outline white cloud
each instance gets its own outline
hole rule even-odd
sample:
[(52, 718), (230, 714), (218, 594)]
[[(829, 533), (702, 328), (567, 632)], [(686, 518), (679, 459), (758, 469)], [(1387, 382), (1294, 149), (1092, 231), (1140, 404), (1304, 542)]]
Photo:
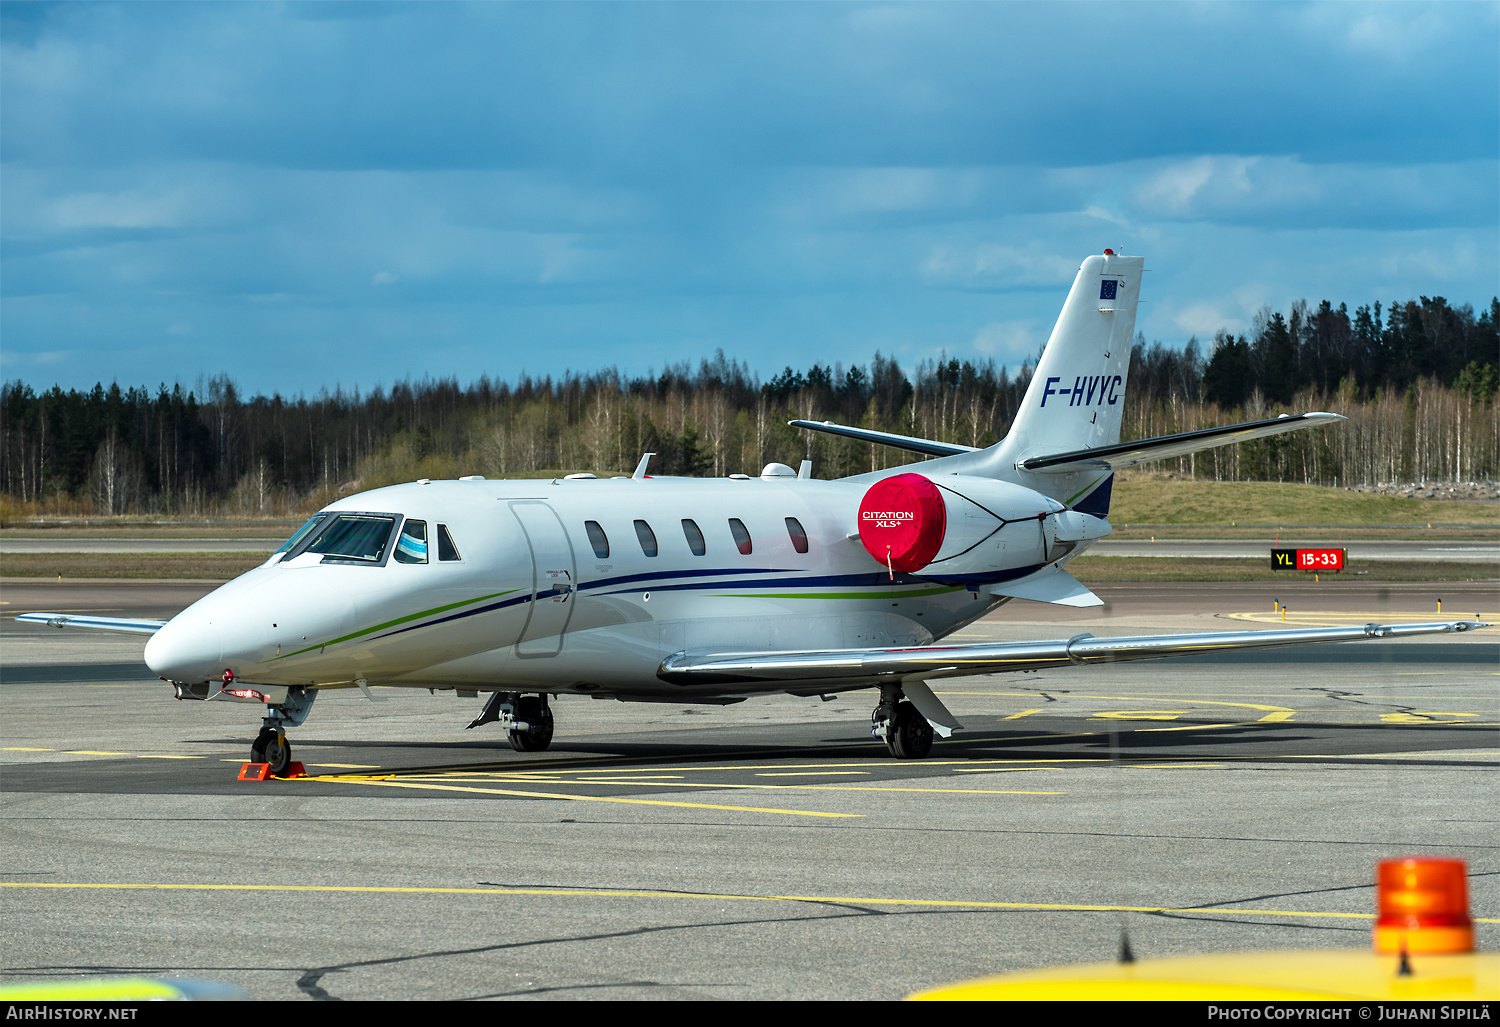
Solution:
[(181, 195), (151, 195), (133, 192), (111, 194), (94, 192), (64, 195), (51, 203), (52, 219), (56, 227), (66, 230), (73, 229), (107, 228), (130, 229), (175, 227), (181, 223), (183, 204)]
[(1133, 227), (1127, 219), (1122, 216), (1114, 214), (1100, 206), (1091, 204), (1081, 212), (1086, 216), (1106, 221), (1127, 228)]
[(1078, 271), (1079, 258), (1061, 256), (1035, 247), (1029, 250), (995, 244), (976, 244), (940, 244), (932, 247), (921, 263), (920, 270), (924, 277), (941, 282), (974, 286), (1050, 285), (1069, 282)]
[(1186, 335), (1195, 335), (1201, 339), (1211, 339), (1221, 328), (1238, 335), (1248, 327), (1248, 322), (1237, 313), (1231, 313), (1229, 307), (1221, 301), (1214, 300), (1188, 305), (1180, 308), (1170, 321)]
[(988, 356), (1030, 355), (1039, 347), (1042, 340), (1036, 329), (1036, 318), (989, 323), (977, 330), (971, 345), (980, 352)]

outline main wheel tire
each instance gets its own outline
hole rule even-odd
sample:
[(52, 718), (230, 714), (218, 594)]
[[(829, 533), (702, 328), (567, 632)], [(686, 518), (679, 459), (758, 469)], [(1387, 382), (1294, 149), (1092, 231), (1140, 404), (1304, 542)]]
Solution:
[(900, 759), (918, 759), (926, 757), (930, 752), (933, 742), (933, 731), (931, 726), (909, 701), (902, 701), (897, 708), (895, 719), (888, 729), (887, 739), (888, 747), (892, 755)]
[(271, 775), (276, 776), (284, 774), (291, 764), (291, 747), (284, 734), (270, 729), (263, 729), (252, 744), (251, 755), (251, 762), (269, 764)]
[(516, 719), (527, 723), (529, 727), (525, 731), (515, 730), (509, 731), (509, 742), (516, 751), (537, 752), (546, 750), (552, 741), (554, 726), (552, 711), (543, 696), (529, 696), (520, 698), (515, 707)]

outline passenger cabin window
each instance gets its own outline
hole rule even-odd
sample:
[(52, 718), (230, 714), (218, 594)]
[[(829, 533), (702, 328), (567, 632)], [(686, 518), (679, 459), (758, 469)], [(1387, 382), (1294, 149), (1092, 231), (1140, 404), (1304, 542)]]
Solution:
[[(342, 514), (333, 516), (313, 535), (307, 536), (311, 540), (302, 551), (324, 555), (324, 562), (341, 562), (378, 564), (383, 562), (395, 525), (396, 517), (364, 514)], [(288, 553), (289, 558), (300, 554), (296, 548)]]
[(598, 522), (591, 520), (584, 522), (587, 535), (595, 556), (599, 559), (608, 559), (610, 552), (609, 543), (606, 534)]
[(440, 562), (449, 562), (460, 561), (461, 557), (454, 543), (448, 528), (445, 524), (439, 523), (437, 527), (438, 558)]
[(704, 556), (706, 552), (705, 540), (701, 531), (694, 521), (690, 519), (683, 519), (681, 522), (683, 530), (691, 552), (696, 556)]
[(428, 559), (427, 527), (425, 521), (407, 519), (404, 523), (397, 541), (394, 557), (398, 563), (411, 564), (427, 564)]
[(658, 553), (657, 541), (653, 531), (645, 521), (637, 519), (634, 523), (635, 530), (644, 555), (648, 557), (656, 557)]
[(797, 553), (806, 554), (809, 550), (808, 539), (804, 529), (796, 518), (786, 517), (785, 522), (790, 538)]
[(751, 537), (744, 524), (740, 519), (730, 518), (728, 522), (732, 536), (741, 555), (750, 555), (752, 551), (752, 544)]

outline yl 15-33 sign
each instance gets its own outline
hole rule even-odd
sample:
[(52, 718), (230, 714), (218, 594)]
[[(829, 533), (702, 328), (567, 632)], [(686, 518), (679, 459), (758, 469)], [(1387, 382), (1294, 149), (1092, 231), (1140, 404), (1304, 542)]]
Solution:
[(1271, 553), (1273, 570), (1290, 569), (1319, 572), (1326, 571), (1342, 571), (1345, 566), (1346, 550), (1338, 548), (1326, 549), (1273, 549)]

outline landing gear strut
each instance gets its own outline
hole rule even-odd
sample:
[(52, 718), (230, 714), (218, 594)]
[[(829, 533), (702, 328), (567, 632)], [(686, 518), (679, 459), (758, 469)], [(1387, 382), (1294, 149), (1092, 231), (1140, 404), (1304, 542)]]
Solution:
[(872, 715), (872, 737), (884, 740), (891, 755), (899, 759), (918, 759), (926, 757), (932, 748), (934, 731), (930, 724), (904, 695), (898, 683), (881, 686), (881, 698)]
[(554, 719), (546, 695), (523, 696), (519, 693), (496, 692), (491, 697), (478, 718), (469, 724), (468, 729), (498, 721), (507, 731), (512, 749), (525, 752), (545, 751), (553, 738)]

